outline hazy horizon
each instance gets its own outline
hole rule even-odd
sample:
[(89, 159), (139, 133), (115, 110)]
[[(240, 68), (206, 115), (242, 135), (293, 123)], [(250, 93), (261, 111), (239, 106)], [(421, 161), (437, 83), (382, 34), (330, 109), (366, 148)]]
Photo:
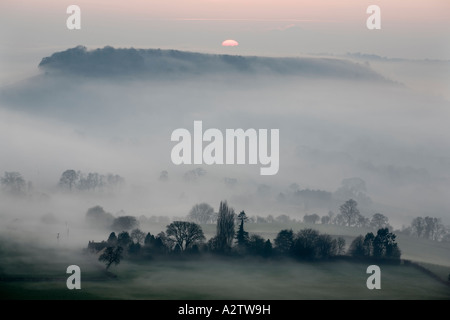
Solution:
[[(368, 63), (351, 57), (282, 59), (262, 60), (253, 56), (219, 62), (220, 56), (198, 55), (194, 53), (179, 57), (171, 51), (156, 51), (106, 48), (79, 52), (84, 62), (76, 62), (69, 50), (50, 57), (38, 76), (3, 88), (1, 92), (3, 128), (1, 147), (5, 150), (0, 171), (20, 171), (27, 180), (32, 181), (36, 191), (53, 192), (63, 171), (69, 169), (91, 172), (120, 174), (126, 181), (125, 199), (118, 193), (113, 211), (128, 207), (138, 215), (155, 207), (169, 215), (185, 215), (196, 202), (207, 202), (214, 206), (226, 199), (233, 205), (256, 215), (277, 215), (286, 213), (298, 218), (311, 213), (326, 215), (329, 211), (338, 212), (338, 203), (346, 200), (338, 197), (332, 201), (306, 205), (304, 201), (289, 199), (292, 184), (297, 184), (299, 190), (319, 190), (335, 194), (345, 179), (356, 178), (363, 180), (365, 190), (354, 190), (355, 195), (361, 192), (372, 201), (361, 205), (363, 215), (370, 217), (375, 212), (384, 213), (397, 228), (409, 224), (414, 217), (427, 215), (439, 217), (448, 225), (448, 200), (444, 195), (449, 185), (448, 131), (446, 127), (448, 100), (430, 91), (420, 92), (383, 73), (383, 69), (372, 65), (384, 65), (374, 57)], [(258, 165), (173, 165), (169, 153), (175, 144), (169, 140), (172, 131), (183, 127), (192, 132), (194, 120), (202, 120), (204, 129), (280, 128), (280, 170), (275, 176), (260, 176)], [(205, 170), (207, 175), (198, 177), (196, 181), (186, 182), (183, 175), (199, 166)], [(122, 65), (118, 59), (130, 60), (137, 52), (143, 57), (143, 66)], [(162, 170), (168, 170), (170, 181), (163, 183), (158, 179)], [(388, 61), (383, 64), (401, 67), (406, 61)], [(234, 188), (224, 183), (224, 179), (236, 180)], [(356, 80), (343, 77), (347, 73), (359, 75)], [(170, 69), (155, 72), (154, 64)], [(284, 204), (279, 201), (280, 193), (288, 197)], [(157, 58), (160, 52), (167, 52), (165, 58)]]

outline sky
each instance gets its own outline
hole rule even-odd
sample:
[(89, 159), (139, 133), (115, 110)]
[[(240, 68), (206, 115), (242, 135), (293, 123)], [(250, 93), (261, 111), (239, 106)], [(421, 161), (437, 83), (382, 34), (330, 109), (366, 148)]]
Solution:
[[(123, 47), (166, 48), (215, 53), (226, 53), (248, 55), (293, 56), (322, 53), (331, 54), (344, 54), (348, 52), (360, 52), (398, 58), (421, 59), (450, 59), (450, 2), (443, 0), (399, 0), (395, 1), (381, 0), (348, 0), (344, 1), (324, 0), (293, 0), (265, 1), (215, 0), (169, 1), (165, 0), (95, 1), (79, 0), (75, 1), (23, 0), (2, 0), (0, 4), (0, 67), (2, 71), (0, 83), (21, 77), (32, 66), (36, 67), (42, 57), (57, 51), (78, 45), (84, 45), (93, 48), (107, 45)], [(81, 10), (81, 30), (68, 30), (66, 26), (67, 6), (77, 4)], [(381, 30), (368, 30), (366, 26), (368, 15), (365, 9), (374, 4), (381, 8)], [(233, 39), (239, 42), (239, 47), (222, 47), (221, 43), (227, 39)]]
[[(449, 0), (411, 1), (364, 0), (266, 1), (243, 0), (99, 1), (0, 0), (0, 88), (9, 94), (5, 110), (0, 108), (0, 145), (12, 152), (2, 154), (0, 166), (23, 172), (38, 185), (44, 171), (53, 172), (49, 184), (57, 180), (59, 174), (70, 166), (82, 170), (109, 171), (131, 177), (154, 179), (164, 169), (171, 146), (168, 139), (173, 129), (191, 126), (194, 120), (205, 120), (205, 127), (281, 128), (293, 134), (284, 145), (290, 156), (285, 155), (275, 190), (280, 190), (294, 181), (307, 188), (335, 191), (343, 179), (357, 176), (367, 181), (370, 196), (377, 202), (397, 208), (397, 214), (405, 208), (416, 215), (427, 214), (448, 217), (449, 156), (447, 123), (450, 97), (450, 4)], [(360, 53), (404, 60), (370, 60), (370, 67), (395, 82), (404, 84), (406, 89), (369, 82), (355, 91), (354, 83), (323, 77), (323, 81), (299, 83), (275, 77), (261, 83), (243, 82), (236, 85), (227, 77), (211, 84), (208, 90), (204, 89), (208, 82), (178, 83), (143, 84), (133, 83), (123, 87), (91, 80), (85, 85), (39, 79), (24, 80), (39, 72), (37, 66), (43, 58), (82, 44), (90, 49), (112, 46), (118, 48), (160, 48), (235, 55), (289, 57), (343, 56), (349, 53)], [(81, 30), (70, 30), (66, 27), (67, 7), (73, 3), (81, 7)], [(366, 9), (373, 3), (381, 7), (381, 30), (368, 30)], [(155, 156), (150, 144), (157, 146), (161, 157), (149, 170), (147, 162)], [(240, 102), (233, 111), (224, 96)], [(238, 46), (221, 46), (226, 39), (238, 41)], [(269, 182), (257, 176), (253, 187)], [(116, 157), (118, 151), (134, 157)], [(253, 196), (242, 195), (242, 204)], [(360, 63), (369, 66), (369, 61), (353, 59)], [(186, 201), (190, 207), (198, 199)]]

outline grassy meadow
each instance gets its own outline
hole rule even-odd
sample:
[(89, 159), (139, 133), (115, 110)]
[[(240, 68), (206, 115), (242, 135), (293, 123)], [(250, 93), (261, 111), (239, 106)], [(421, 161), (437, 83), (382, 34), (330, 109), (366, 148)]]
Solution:
[[(62, 245), (43, 248), (40, 244), (2, 241), (0, 247), (0, 299), (189, 299), (193, 300), (208, 299), (267, 299), (286, 300), (311, 299), (450, 299), (450, 287), (411, 265), (399, 265), (381, 264), (381, 290), (369, 290), (366, 286), (368, 263), (342, 259), (318, 262), (300, 262), (289, 259), (227, 258), (204, 255), (198, 257), (177, 259), (163, 258), (148, 260), (137, 260), (125, 259), (117, 266), (111, 266), (110, 273), (106, 273), (104, 265), (98, 261), (96, 255), (84, 253), (82, 249)], [(450, 246), (446, 244), (401, 236), (397, 239), (402, 252), (402, 258), (417, 261), (443, 279), (450, 273)], [(366, 230), (325, 225), (308, 225), (300, 223), (288, 225), (274, 224), (248, 224), (247, 230), (272, 240), (281, 229), (291, 228), (296, 231), (306, 227), (313, 227), (324, 233), (345, 238), (348, 246), (353, 238), (360, 234), (365, 234)], [(66, 286), (66, 267), (73, 264), (80, 266), (82, 290), (68, 290)], [(215, 233), (215, 225), (203, 225), (207, 239)], [(108, 236), (107, 231), (103, 238)]]

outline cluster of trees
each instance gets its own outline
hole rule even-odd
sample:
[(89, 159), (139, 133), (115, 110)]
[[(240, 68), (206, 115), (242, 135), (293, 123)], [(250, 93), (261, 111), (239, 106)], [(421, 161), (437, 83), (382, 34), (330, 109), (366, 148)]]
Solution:
[(117, 265), (125, 257), (152, 257), (156, 255), (177, 254), (182, 252), (191, 253), (199, 252), (198, 244), (205, 240), (203, 232), (200, 226), (194, 223), (182, 221), (175, 221), (168, 225), (166, 232), (161, 232), (155, 236), (149, 233), (146, 234), (138, 228), (134, 229), (130, 232), (124, 230), (116, 235), (116, 232), (111, 232), (107, 240), (97, 243), (89, 241), (88, 250), (92, 252), (103, 252), (99, 257), (99, 261), (105, 262), (107, 270), (113, 263)]
[(19, 172), (4, 172), (4, 176), (0, 177), (0, 182), (3, 190), (7, 193), (13, 195), (23, 195), (32, 188), (32, 186), (31, 182), (27, 182)]
[[(307, 228), (294, 233), (292, 229), (281, 230), (274, 239), (274, 246), (270, 239), (265, 239), (257, 234), (249, 234), (245, 229), (245, 224), (249, 220), (243, 210), (238, 214), (225, 202), (220, 203), (217, 219), (216, 234), (207, 241), (200, 225), (190, 221), (174, 221), (166, 226), (166, 231), (155, 236), (149, 233), (145, 233), (135, 227), (131, 232), (123, 231), (118, 234), (112, 232), (107, 240), (99, 243), (90, 242), (88, 248), (95, 252), (102, 251), (99, 260), (105, 262), (107, 269), (125, 256), (135, 256), (146, 257), (164, 254), (198, 254), (202, 252), (213, 254), (244, 256), (252, 255), (265, 257), (280, 256), (288, 256), (299, 259), (308, 260), (326, 259), (345, 254), (346, 243), (342, 237), (334, 238), (326, 234), (321, 234), (315, 230)], [(376, 258), (400, 258), (400, 251), (395, 241), (395, 236), (387, 228), (378, 230), (377, 237), (370, 233), (364, 238), (360, 236), (353, 241), (350, 253), (355, 256), (360, 256)]]
[(96, 191), (97, 190), (111, 190), (119, 188), (123, 186), (125, 182), (124, 178), (116, 174), (108, 174), (104, 175), (95, 172), (86, 174), (80, 171), (76, 171), (72, 169), (68, 169), (63, 172), (59, 180), (59, 186), (65, 190), (71, 191), (76, 190)]
[[(305, 215), (302, 222), (313, 224), (320, 222), (323, 224), (334, 224), (342, 226), (359, 227), (372, 228), (373, 230), (386, 229), (392, 230), (388, 217), (380, 213), (374, 213), (370, 219), (362, 216), (358, 208), (358, 204), (354, 199), (350, 199), (340, 206), (340, 213), (336, 216), (331, 212), (326, 216), (319, 217), (317, 214)], [(414, 236), (421, 238), (437, 241), (443, 241), (450, 242), (450, 228), (445, 226), (440, 218), (427, 216), (425, 217), (417, 217), (412, 220), (411, 225), (399, 231), (403, 234)]]
[[(362, 215), (358, 208), (358, 204), (354, 199), (350, 199), (340, 206), (340, 213), (336, 216), (332, 211), (327, 215), (321, 217), (316, 214), (308, 214), (303, 217), (303, 223), (314, 224), (318, 223), (325, 224), (334, 224), (342, 226), (361, 227), (371, 228), (375, 230), (382, 228), (392, 229), (389, 223), (389, 218), (380, 213), (373, 214), (371, 218), (367, 218)], [(213, 224), (217, 222), (218, 217), (218, 213), (215, 212), (212, 206), (206, 203), (201, 203), (193, 206), (186, 218), (189, 221), (201, 224)], [(287, 215), (283, 214), (276, 217), (269, 215), (267, 217), (255, 216), (247, 217), (245, 222), (252, 223), (294, 223), (300, 221), (293, 219)]]
[[(342, 204), (339, 208), (340, 213), (335, 216), (331, 211), (328, 216), (324, 216), (320, 219), (322, 224), (334, 224), (342, 226), (355, 227), (360, 227), (371, 228), (377, 230), (381, 228), (385, 228), (392, 229), (392, 227), (390, 226), (388, 217), (380, 213), (374, 213), (370, 219), (362, 215), (358, 207), (358, 202), (352, 199), (348, 199), (344, 204)], [(316, 215), (312, 215), (307, 218), (315, 223), (321, 218)]]
[[(219, 216), (218, 212), (215, 212), (212, 206), (206, 203), (201, 203), (194, 205), (186, 217), (187, 220), (193, 222), (201, 224), (216, 224)], [(293, 219), (287, 215), (283, 214), (275, 217), (271, 215), (265, 217), (259, 216), (246, 216), (246, 222), (251, 223), (276, 223), (274, 222), (283, 223), (293, 223), (298, 221)], [(236, 220), (237, 218), (239, 216), (235, 216)], [(237, 223), (240, 221), (234, 221)]]
[(118, 231), (126, 230), (125, 231), (133, 229), (139, 227), (139, 221), (134, 216), (122, 215), (124, 216), (115, 217), (110, 213), (105, 211), (102, 206), (94, 206), (96, 207), (89, 208), (86, 213), (86, 220), (89, 225), (100, 228), (106, 228)]
[(440, 218), (425, 216), (427, 217), (417, 217), (413, 219), (410, 226), (402, 230), (402, 233), (426, 239), (437, 241), (443, 241), (450, 242), (450, 228), (444, 226)]
[(309, 228), (306, 228), (295, 234), (292, 229), (287, 229), (280, 231), (274, 241), (276, 246), (277, 252), (280, 254), (286, 254), (301, 259), (324, 259), (336, 256), (343, 255), (345, 252), (345, 241), (342, 237), (334, 238), (327, 234), (321, 234), (317, 231)]
[(196, 181), (200, 178), (206, 175), (206, 170), (202, 169), (204, 168), (199, 167), (188, 171), (184, 174), (183, 179), (188, 182), (191, 182)]
[(376, 236), (371, 232), (367, 233), (364, 237), (361, 235), (355, 238), (351, 244), (349, 250), (351, 255), (356, 257), (360, 257), (382, 259), (392, 259), (396, 260), (400, 259), (401, 252), (396, 241), (396, 235), (392, 233), (386, 228), (378, 229)]
[(166, 216), (157, 216), (153, 215), (148, 217), (143, 215), (139, 217), (132, 216), (128, 215), (122, 210), (117, 213), (116, 212), (116, 216), (104, 210), (104, 208), (98, 205), (90, 208), (86, 211), (85, 217), (86, 221), (89, 226), (102, 229), (111, 229), (117, 231), (128, 231), (132, 229), (147, 225), (154, 224), (167, 224), (171, 222), (170, 218)]
[(334, 207), (338, 203), (345, 201), (347, 199), (353, 199), (366, 208), (372, 204), (372, 199), (367, 195), (366, 182), (360, 178), (355, 177), (342, 180), (341, 185), (335, 192), (331, 192), (322, 190), (301, 189), (299, 185), (296, 183), (291, 184), (284, 192), (279, 193), (277, 199), (281, 202), (288, 202), (298, 206), (303, 205), (304, 210), (308, 211), (314, 208), (325, 208)]

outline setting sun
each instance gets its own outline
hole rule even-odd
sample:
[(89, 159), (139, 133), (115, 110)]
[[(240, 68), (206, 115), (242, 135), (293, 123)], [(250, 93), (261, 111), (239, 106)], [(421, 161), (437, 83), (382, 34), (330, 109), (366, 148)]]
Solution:
[(238, 46), (239, 44), (238, 42), (234, 40), (229, 39), (227, 40), (226, 40), (222, 42), (222, 46)]

